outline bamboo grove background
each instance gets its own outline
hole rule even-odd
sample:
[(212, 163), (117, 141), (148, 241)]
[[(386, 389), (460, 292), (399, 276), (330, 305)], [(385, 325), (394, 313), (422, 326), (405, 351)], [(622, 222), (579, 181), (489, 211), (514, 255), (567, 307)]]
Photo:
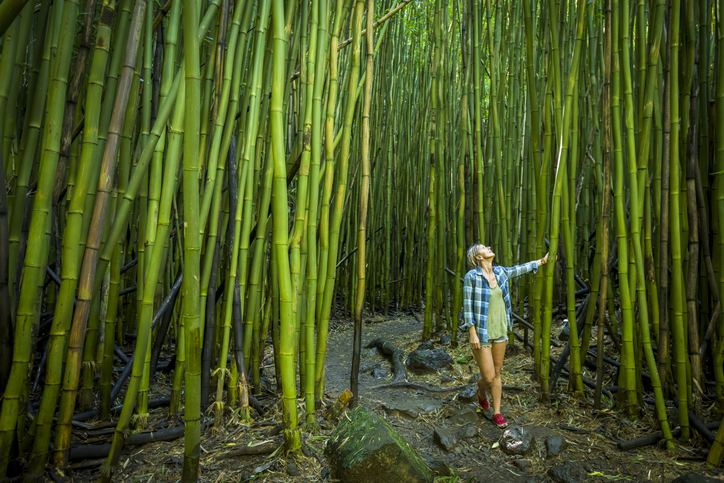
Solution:
[[(244, 420), (252, 417), (268, 337), (272, 340), (275, 375), (284, 413), (286, 450), (299, 451), (299, 430), (315, 431), (314, 406), (324, 395), (324, 365), (330, 313), (354, 319), (356, 374), (363, 312), (384, 314), (424, 304), (424, 339), (441, 326), (451, 330), (456, 344), (466, 247), (479, 242), (495, 247), (497, 264), (511, 265), (542, 257), (548, 250), (559, 259), (514, 285), (515, 313), (532, 321), (534, 362), (542, 400), (548, 402), (558, 376), (550, 377), (550, 331), (554, 311), (565, 311), (570, 327), (570, 391), (601, 404), (603, 340), (613, 341), (621, 367), (614, 403), (632, 419), (644, 411), (644, 393), (655, 393), (655, 413), (670, 448), (674, 448), (664, 400), (676, 396), (683, 439), (690, 436), (688, 414), (702, 415), (702, 395), (714, 387), (719, 414), (724, 406), (724, 340), (720, 296), (724, 289), (724, 60), (722, 1), (437, 0), (433, 2), (341, 0), (170, 0), (164, 4), (142, 0), (62, 0), (35, 2), (4, 0), (0, 5), (0, 125), (3, 186), (0, 195), (0, 474), (15, 474), (24, 460), (26, 481), (41, 479), (46, 463), (67, 466), (74, 413), (88, 410), (105, 419), (118, 398), (123, 404), (102, 480), (110, 481), (128, 432), (145, 428), (159, 355), (164, 347), (176, 354), (169, 414), (185, 417), (184, 482), (198, 479), (202, 409), (211, 406), (215, 425), (222, 426), (233, 409)], [(114, 348), (130, 334), (136, 349), (119, 377), (114, 376)], [(595, 341), (599, 370), (595, 385), (582, 377), (582, 363)], [(708, 463), (720, 465), (724, 435), (720, 430)]]

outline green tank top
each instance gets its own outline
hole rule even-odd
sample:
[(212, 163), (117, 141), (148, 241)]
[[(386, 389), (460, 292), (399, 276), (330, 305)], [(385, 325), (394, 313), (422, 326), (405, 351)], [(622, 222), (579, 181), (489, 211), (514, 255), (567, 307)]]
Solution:
[(488, 311), (487, 324), (488, 340), (494, 340), (505, 336), (507, 332), (506, 309), (501, 288), (498, 284), (495, 288), (491, 289)]

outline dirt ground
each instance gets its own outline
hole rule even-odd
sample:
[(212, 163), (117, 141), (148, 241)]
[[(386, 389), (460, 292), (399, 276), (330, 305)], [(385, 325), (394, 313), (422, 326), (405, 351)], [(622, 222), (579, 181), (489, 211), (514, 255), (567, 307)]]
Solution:
[[(363, 349), (360, 374), (360, 404), (376, 411), (426, 459), (444, 463), (452, 472), (450, 476), (435, 478), (439, 481), (535, 482), (552, 481), (546, 473), (551, 467), (574, 461), (586, 472), (585, 481), (598, 482), (622, 480), (668, 482), (685, 473), (693, 472), (724, 480), (724, 470), (707, 468), (705, 462), (708, 444), (699, 438), (676, 442), (676, 451), (667, 452), (655, 445), (624, 451), (617, 450), (617, 442), (657, 432), (650, 405), (638, 420), (630, 421), (620, 412), (610, 408), (610, 400), (603, 398), (607, 409), (598, 411), (593, 408), (591, 390), (583, 400), (575, 400), (565, 392), (567, 381), (561, 378), (551, 406), (539, 402), (537, 385), (532, 383), (532, 354), (519, 343), (508, 349), (502, 375), (504, 388), (502, 413), (509, 424), (525, 427), (536, 439), (536, 448), (524, 458), (508, 456), (502, 452), (498, 442), (503, 433), (479, 409), (477, 402), (463, 399), (462, 391), (435, 393), (411, 387), (380, 387), (392, 382), (391, 362), (376, 349)], [(303, 434), (303, 454), (296, 459), (286, 458), (278, 451), (272, 454), (228, 457), (235, 449), (263, 444), (270, 446), (281, 443), (280, 424), (282, 418), (277, 396), (269, 394), (261, 398), (268, 411), (262, 419), (255, 413), (253, 423), (243, 424), (233, 415), (229, 415), (222, 429), (214, 428), (211, 418), (202, 436), (201, 481), (209, 483), (246, 481), (265, 482), (303, 482), (332, 481), (324, 451), (326, 442), (334, 427), (325, 421), (317, 434)], [(125, 448), (115, 480), (127, 482), (175, 482), (180, 481), (184, 448), (183, 439)], [(331, 404), (349, 385), (352, 339), (352, 321), (336, 319), (331, 326), (326, 371), (326, 403)], [(409, 312), (383, 317), (368, 317), (363, 328), (363, 347), (376, 337), (384, 337), (408, 354), (421, 343), (422, 313), (414, 317)], [(408, 375), (408, 381), (425, 387), (441, 389), (467, 385), (477, 373), (466, 340), (456, 349), (440, 343), (440, 338), (449, 334), (444, 331), (433, 336), (434, 347), (446, 349), (455, 362), (449, 370), (426, 376)], [(56, 475), (62, 481), (95, 481), (105, 460), (74, 462), (72, 470)], [(550, 435), (561, 435), (569, 445), (560, 456), (548, 458), (544, 441)], [(440, 427), (455, 436), (456, 443), (451, 451), (444, 450), (434, 441), (433, 433)], [(151, 412), (151, 426), (158, 428), (179, 425), (181, 421), (168, 421), (165, 407)], [(166, 375), (150, 398), (166, 395), (171, 378)], [(465, 426), (456, 425), (452, 418), (463, 413), (470, 414), (474, 412), (473, 422)], [(274, 379), (271, 356), (267, 355), (265, 376)], [(605, 385), (613, 385), (614, 372), (609, 372)], [(83, 433), (76, 434), (76, 443), (84, 442)], [(596, 375), (588, 371), (583, 375), (593, 380)], [(417, 405), (418, 410), (410, 412), (406, 408)], [(300, 416), (303, 412), (303, 402), (299, 400)], [(554, 355), (563, 348), (553, 348)], [(276, 387), (271, 380), (268, 388)]]

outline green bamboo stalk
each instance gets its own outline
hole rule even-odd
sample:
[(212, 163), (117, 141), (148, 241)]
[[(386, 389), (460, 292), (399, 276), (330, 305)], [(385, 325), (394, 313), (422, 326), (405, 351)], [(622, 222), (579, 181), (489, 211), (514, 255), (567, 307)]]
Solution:
[(316, 360), (314, 331), (317, 302), (318, 278), (317, 237), (318, 213), (320, 186), (320, 159), (322, 155), (322, 97), (325, 73), (325, 60), (327, 56), (328, 30), (328, 4), (327, 0), (322, 0), (319, 6), (320, 10), (319, 14), (320, 22), (318, 29), (315, 68), (315, 78), (312, 100), (312, 125), (316, 127), (312, 131), (311, 150), (310, 188), (308, 193), (309, 201), (309, 208), (306, 239), (307, 243), (306, 300), (305, 329), (306, 333), (305, 388), (305, 402), (307, 417), (303, 427), (306, 431), (315, 432), (317, 428), (314, 416), (315, 410), (315, 364)]
[[(10, 140), (4, 136), (7, 119), (13, 111), (8, 105), (8, 101), (14, 76), (14, 62), (16, 58), (18, 49), (23, 50), (25, 46), (26, 42), (19, 46), (22, 41), (21, 34), (21, 28), (22, 18), (18, 17), (13, 21), (8, 30), (3, 33), (2, 56), (0, 59), (0, 112), (4, 113), (0, 118), (0, 136), (2, 136), (2, 143), (0, 143), (0, 152), (4, 163), (12, 165), (12, 161), (10, 155)], [(32, 20), (32, 15), (25, 14), (24, 18), (29, 16)]]
[[(575, 223), (575, 182), (570, 182), (571, 176), (575, 181), (575, 160), (578, 154), (578, 123), (579, 119), (578, 102), (578, 93), (574, 92), (572, 99), (571, 142), (571, 157), (569, 169), (569, 180), (563, 181), (561, 226), (563, 233), (563, 238), (566, 261), (566, 305), (569, 330), (570, 352), (570, 367), (571, 379), (568, 387), (573, 390), (575, 397), (584, 397), (581, 369), (581, 362), (578, 330), (576, 317), (574, 262), (574, 235), (573, 231)], [(551, 381), (552, 385), (558, 381)]]
[[(235, 208), (235, 235), (227, 279), (223, 323), (223, 333), (217, 384), (217, 401), (215, 401), (215, 411), (219, 420), (223, 414), (223, 403), (220, 399), (222, 395), (225, 374), (228, 345), (230, 339), (233, 295), (234, 286), (238, 284), (245, 294), (246, 276), (246, 252), (248, 248), (251, 223), (251, 205), (253, 172), (254, 168), (251, 156), (255, 152), (257, 132), (260, 124), (252, 121), (243, 133), (244, 137), (243, 152), (240, 150), (241, 165), (239, 181), (239, 190), (237, 204)], [(266, 22), (269, 16), (270, 3), (266, 1), (262, 5), (260, 21), (256, 26), (253, 69), (250, 71), (248, 103), (249, 107), (248, 120), (259, 119), (261, 79), (267, 31)], [(242, 409), (244, 418), (249, 419), (248, 409)], [(242, 285), (237, 280), (237, 269), (242, 280)], [(244, 349), (245, 359), (249, 357), (250, 351)], [(246, 247), (242, 255), (240, 247)], [(245, 383), (242, 392), (248, 390)], [(244, 315), (242, 303), (242, 321)], [(245, 360), (245, 366), (249, 363)]]
[[(716, 69), (715, 107), (716, 121), (716, 139), (724, 139), (724, 122), (718, 122), (724, 118), (724, 62), (716, 62)], [(716, 181), (716, 210), (718, 217), (713, 220), (718, 222), (718, 242), (715, 246), (715, 251), (719, 252), (719, 266), (724, 265), (724, 256), (722, 256), (724, 243), (724, 201), (724, 176), (719, 175)], [(724, 10), (724, 6), (721, 1), (716, 1), (716, 47), (719, 56), (724, 50), (724, 19), (721, 14)], [(716, 168), (718, 172), (724, 171), (724, 143), (717, 142), (715, 156)], [(721, 408), (724, 396), (724, 373), (720, 372), (716, 376), (718, 402)], [(722, 294), (722, 277), (724, 273), (720, 267), (719, 274), (719, 293)], [(717, 354), (722, 354), (722, 350), (718, 350)]]
[[(550, 249), (550, 253), (556, 254), (558, 249), (560, 213), (560, 199), (566, 178), (569, 132), (573, 116), (572, 105), (578, 78), (585, 17), (585, 2), (579, 2), (576, 15), (576, 38), (573, 57), (566, 87), (565, 107), (561, 124), (557, 123), (561, 128), (558, 159), (551, 210)], [(544, 317), (542, 325), (543, 337), (543, 353), (541, 358), (543, 365), (540, 376), (543, 392), (542, 397), (545, 402), (549, 397), (548, 342), (552, 313), (553, 277), (556, 263), (546, 264), (546, 278), (544, 308)], [(552, 38), (555, 38), (555, 21), (551, 30)]]
[[(338, 183), (335, 195), (335, 211), (330, 223), (329, 206), (333, 190), (334, 170), (334, 137), (335, 114), (337, 106), (338, 82), (338, 52), (337, 45), (341, 29), (346, 2), (337, 2), (333, 32), (330, 42), (329, 55), (330, 83), (325, 125), (325, 181), (320, 213), (320, 260), (317, 296), (318, 301), (316, 318), (318, 322), (315, 367), (315, 399), (322, 399), (324, 392), (324, 374), (330, 309), (332, 304), (338, 247), (339, 228), (341, 221), (341, 201), (344, 197), (347, 178), (348, 160), (348, 145), (346, 154), (343, 148), (339, 170), (341, 187)], [(331, 281), (332, 287), (327, 287)]]
[[(639, 331), (655, 393), (657, 415), (669, 449), (673, 449), (670, 430), (667, 419), (662, 390), (650, 340), (649, 325), (648, 319), (649, 315), (646, 287), (644, 259), (641, 242), (639, 209), (641, 205), (639, 201), (639, 185), (637, 177), (639, 169), (637, 170), (634, 125), (634, 105), (632, 97), (632, 77), (630, 69), (630, 49), (628, 11), (629, 13), (628, 0), (623, 0), (621, 8), (622, 23), (621, 27), (622, 41), (622, 55), (625, 107), (625, 119), (627, 134), (627, 151), (629, 167), (629, 184), (631, 204), (631, 240), (633, 244), (635, 258), (636, 280), (639, 308)], [(660, 39), (654, 26), (654, 43), (652, 47), (652, 56), (656, 56), (657, 43)], [(658, 14), (663, 17), (663, 4)], [(650, 60), (650, 65), (654, 63), (655, 58)], [(648, 154), (644, 160), (648, 161)], [(658, 17), (654, 20), (661, 21)]]
[[(466, 204), (465, 175), (465, 161), (470, 152), (468, 148), (471, 136), (470, 129), (468, 92), (471, 79), (471, 73), (468, 65), (470, 54), (470, 37), (468, 33), (461, 40), (462, 57), (463, 61), (461, 67), (464, 73), (464, 81), (462, 86), (460, 131), (461, 135), (461, 147), (458, 157), (457, 175), (459, 195), (458, 202), (458, 213), (456, 230), (457, 240), (456, 260), (454, 290), (454, 299), (452, 313), (452, 323), (451, 340), (453, 344), (457, 344), (458, 317), (462, 303), (462, 286), (459, 282), (459, 278), (463, 276), (465, 255), (465, 216)], [(466, 23), (466, 27), (470, 24)]]
[(614, 159), (615, 168), (614, 187), (614, 196), (617, 234), (618, 240), (620, 301), (622, 314), (621, 333), (623, 351), (621, 356), (623, 373), (621, 378), (625, 388), (626, 408), (627, 414), (632, 419), (637, 412), (635, 360), (633, 343), (634, 330), (633, 309), (629, 279), (629, 267), (627, 231), (624, 208), (623, 191), (624, 187), (623, 146), (620, 111), (621, 73), (621, 54), (619, 30), (620, 22), (619, 1), (613, 0), (612, 5), (612, 47), (613, 53), (611, 109)]
[(485, 233), (485, 225), (484, 221), (485, 213), (483, 201), (483, 165), (482, 150), (483, 146), (481, 141), (482, 137), (482, 125), (481, 118), (482, 100), (480, 90), (483, 80), (480, 73), (480, 66), (481, 62), (480, 53), (482, 51), (480, 29), (481, 22), (480, 15), (480, 0), (471, 0), (473, 7), (473, 57), (474, 115), (475, 126), (473, 140), (473, 153), (477, 187), (477, 203), (475, 207), (477, 215), (476, 219), (477, 223), (477, 238), (473, 238), (478, 243), (482, 243), (486, 240)]
[[(301, 276), (301, 258), (302, 238), (306, 230), (306, 214), (308, 190), (308, 180), (311, 158), (312, 112), (312, 100), (316, 74), (315, 63), (317, 59), (317, 42), (319, 19), (319, 0), (314, 0), (311, 5), (311, 16), (308, 20), (310, 28), (309, 33), (308, 48), (303, 82), (304, 86), (300, 90), (300, 103), (303, 108), (303, 116), (301, 137), (302, 151), (298, 182), (298, 193), (294, 218), (295, 218), (290, 245), (290, 258), (292, 283), (293, 303), (292, 307), (296, 325), (298, 321), (298, 306), (302, 289)], [(302, 28), (306, 31), (306, 25)]]
[[(490, 88), (490, 108), (492, 112), (493, 162), (495, 168), (496, 186), (498, 198), (497, 203), (501, 226), (500, 233), (502, 237), (503, 255), (501, 263), (511, 265), (512, 259), (512, 244), (508, 242), (507, 238), (509, 231), (509, 211), (506, 207), (506, 196), (503, 183), (502, 150), (501, 143), (501, 123), (498, 111), (502, 96), (499, 96), (497, 83), (498, 79), (498, 65), (500, 61), (497, 54), (498, 50), (493, 39), (493, 27), (491, 19), (493, 9), (491, 0), (486, 0), (487, 6), (487, 26), (489, 39), (491, 79)], [(500, 22), (496, 22), (496, 29), (500, 27)]]
[(29, 190), (31, 174), (35, 163), (36, 151), (41, 144), (39, 139), (43, 125), (50, 75), (50, 68), (51, 48), (60, 17), (63, 9), (58, 4), (47, 16), (47, 22), (45, 26), (40, 24), (41, 33), (36, 40), (38, 44), (34, 53), (34, 75), (35, 85), (30, 85), (30, 91), (33, 95), (32, 107), (28, 107), (26, 116), (27, 120), (22, 136), (20, 160), (15, 182), (14, 199), (9, 219), (9, 282), (11, 301), (11, 313), (16, 313), (16, 302), (19, 291), (19, 276), (18, 269), (23, 266), (20, 258), (21, 234), (26, 203), (31, 201), (26, 197)]
[(292, 311), (292, 286), (288, 254), (288, 213), (286, 207), (286, 168), (284, 158), (284, 144), (283, 95), (285, 83), (285, 71), (284, 67), (285, 51), (288, 34), (285, 30), (283, 4), (280, 0), (266, 1), (265, 4), (272, 3), (272, 20), (274, 44), (273, 56), (272, 94), (270, 103), (271, 143), (274, 165), (274, 182), (273, 186), (274, 198), (272, 205), (273, 227), (272, 236), (273, 248), (277, 256), (277, 270), (279, 278), (279, 293), (281, 321), (280, 357), (283, 389), (282, 406), (285, 424), (285, 448), (287, 452), (296, 453), (300, 450), (300, 436), (297, 428), (296, 385), (294, 374), (290, 371), (293, 365), (292, 338), (294, 322)]
[[(372, 28), (374, 13), (374, 0), (368, 0), (366, 21), (368, 34), (366, 40), (366, 53), (367, 60), (365, 74), (365, 94), (362, 114), (361, 153), (361, 161), (362, 173), (360, 181), (359, 215), (357, 241), (357, 297), (355, 301), (353, 351), (350, 385), (353, 395), (350, 401), (350, 407), (357, 407), (359, 400), (358, 382), (361, 346), (362, 342), (362, 310), (364, 305), (366, 276), (366, 242), (368, 210), (370, 193), (370, 115), (372, 95), (373, 73), (374, 63), (373, 32)], [(361, 19), (364, 8), (364, 0), (357, 0), (356, 9), (361, 29)]]
[[(194, 33), (199, 17), (199, 4), (194, 0), (184, 0), (184, 59), (186, 64), (185, 83), (185, 95), (186, 113), (184, 119), (183, 205), (185, 231), (184, 236), (184, 278), (182, 288), (184, 328), (186, 340), (187, 361), (185, 391), (185, 446), (182, 482), (197, 482), (199, 474), (199, 469), (201, 426), (201, 407), (200, 400), (202, 324), (199, 303), (200, 252), (201, 244), (199, 233), (199, 160), (197, 156), (199, 151), (200, 113), (200, 96), (201, 80), (199, 52), (200, 42)], [(224, 362), (227, 355), (223, 354)]]
[(671, 135), (670, 140), (671, 145), (670, 158), (670, 191), (669, 195), (670, 203), (669, 210), (671, 234), (672, 284), (671, 292), (673, 309), (672, 330), (676, 370), (675, 377), (678, 387), (677, 393), (679, 401), (679, 417), (681, 428), (681, 436), (684, 440), (689, 438), (689, 430), (688, 405), (689, 397), (687, 387), (687, 365), (684, 323), (684, 295), (682, 251), (680, 221), (680, 195), (679, 126), (680, 121), (679, 112), (678, 54), (680, 34), (679, 24), (680, 10), (680, 0), (673, 0), (671, 11), (671, 22), (670, 67), (672, 74), (670, 80), (670, 107), (671, 111), (670, 122)]
[(435, 290), (437, 278), (435, 266), (443, 255), (439, 250), (436, 232), (440, 207), (437, 201), (438, 196), (435, 187), (437, 180), (438, 170), (436, 164), (440, 163), (437, 140), (438, 104), (438, 75), (441, 55), (440, 48), (440, 28), (441, 0), (436, 0), (433, 20), (435, 39), (432, 56), (430, 98), (429, 138), (428, 143), (429, 182), (427, 248), (427, 264), (425, 282), (425, 310), (423, 330), (423, 340), (429, 340), (433, 330), (433, 319), (435, 302), (438, 302), (438, 309), (440, 309), (441, 296), (437, 300), (432, 298), (440, 292)]
[(26, 381), (31, 354), (32, 329), (35, 319), (38, 284), (42, 287), (48, 255), (44, 241), (46, 230), (49, 226), (49, 218), (52, 201), (52, 192), (60, 150), (61, 129), (51, 129), (62, 124), (75, 29), (70, 25), (74, 25), (79, 7), (77, 2), (70, 0), (63, 4), (62, 18), (57, 30), (59, 50), (53, 66), (47, 101), (49, 108), (44, 128), (38, 186), (33, 205), (33, 214), (31, 221), (17, 312), (12, 366), (9, 380), (3, 397), (2, 412), (0, 416), (0, 474), (5, 476), (15, 428), (19, 418), (20, 406), (26, 387)]
[[(91, 182), (91, 161), (94, 150), (100, 112), (100, 102), (111, 34), (111, 22), (114, 16), (115, 1), (105, 1), (102, 7), (90, 75), (86, 104), (86, 132), (84, 148), (78, 166), (75, 189), (71, 198), (63, 238), (63, 259), (60, 292), (50, 333), (45, 387), (39, 411), (36, 418), (36, 430), (33, 449), (30, 457), (28, 479), (38, 478), (44, 471), (49, 446), (51, 425), (62, 380), (62, 363), (67, 344), (66, 337), (72, 313), (79, 269), (80, 255), (79, 245), (82, 219), (87, 187)], [(80, 82), (83, 76), (83, 69), (74, 73), (74, 82)], [(90, 40), (91, 28), (85, 31), (86, 41)]]
[(93, 280), (89, 273), (94, 273), (96, 257), (103, 232), (103, 225), (113, 184), (113, 179), (123, 118), (131, 87), (144, 11), (146, 6), (145, 1), (136, 3), (128, 40), (126, 55), (119, 88), (114, 107), (108, 139), (106, 143), (98, 188), (93, 211), (93, 217), (80, 277), (81, 283), (78, 291), (76, 311), (74, 315), (64, 374), (62, 395), (55, 440), (54, 455), (55, 464), (65, 466), (68, 461), (69, 454), (71, 422), (80, 373), (80, 361), (83, 342), (93, 292), (89, 290), (93, 285)]
[(11, 0), (13, 1), (4, 2), (0, 8), (0, 18), (3, 18), (0, 22), (0, 35), (3, 35), (23, 9), (28, 0)]

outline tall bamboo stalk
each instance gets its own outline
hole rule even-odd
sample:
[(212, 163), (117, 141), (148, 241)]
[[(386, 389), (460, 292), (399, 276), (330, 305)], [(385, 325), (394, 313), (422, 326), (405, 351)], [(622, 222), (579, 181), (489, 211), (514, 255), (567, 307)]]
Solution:
[(3, 396), (2, 412), (0, 416), (0, 474), (4, 475), (7, 470), (8, 460), (20, 408), (19, 404), (23, 397), (31, 354), (31, 341), (36, 305), (38, 285), (42, 286), (48, 255), (44, 241), (52, 203), (52, 192), (60, 151), (61, 130), (56, 128), (62, 124), (75, 29), (73, 28), (79, 5), (71, 0), (63, 4), (62, 18), (57, 30), (59, 50), (53, 66), (47, 101), (49, 108), (44, 128), (38, 185), (33, 204), (34, 215), (31, 219), (27, 251), (25, 258), (22, 282), (20, 287), (13, 352), (13, 362), (8, 383)]

